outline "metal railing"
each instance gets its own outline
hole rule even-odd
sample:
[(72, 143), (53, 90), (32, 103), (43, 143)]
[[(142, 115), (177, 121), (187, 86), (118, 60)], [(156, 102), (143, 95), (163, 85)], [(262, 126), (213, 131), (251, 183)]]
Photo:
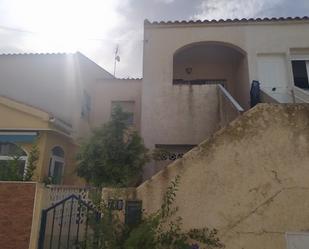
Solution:
[[(42, 210), (40, 231), (38, 245), (38, 249), (57, 249), (64, 248), (69, 249), (86, 247), (89, 236), (95, 236), (95, 234), (90, 227), (93, 222), (98, 223), (100, 218), (100, 214), (91, 204), (87, 203), (77, 196), (73, 194), (47, 208)], [(90, 219), (92, 220), (90, 225)]]
[(223, 127), (240, 115), (245, 111), (240, 105), (233, 97), (223, 86), (219, 84), (217, 87), (218, 88), (219, 98), (220, 122), (220, 126)]

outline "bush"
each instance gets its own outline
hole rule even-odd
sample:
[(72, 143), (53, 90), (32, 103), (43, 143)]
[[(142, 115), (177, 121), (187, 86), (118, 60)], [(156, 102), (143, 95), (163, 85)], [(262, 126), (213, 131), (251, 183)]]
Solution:
[(78, 154), (78, 175), (86, 179), (87, 182), (100, 187), (106, 186), (111, 187), (124, 187), (136, 184), (141, 177), (143, 165), (149, 160), (147, 153), (148, 151), (145, 147), (140, 136), (135, 130), (128, 127), (127, 121), (129, 114), (125, 112), (117, 105), (113, 110), (111, 120), (100, 128), (95, 130), (89, 140), (82, 144), (80, 151)]

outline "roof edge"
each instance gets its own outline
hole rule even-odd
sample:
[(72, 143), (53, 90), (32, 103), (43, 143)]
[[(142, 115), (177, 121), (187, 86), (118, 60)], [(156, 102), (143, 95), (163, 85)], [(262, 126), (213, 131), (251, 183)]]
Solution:
[(0, 95), (0, 104), (2, 104), (10, 108), (12, 108), (23, 112), (28, 114), (42, 119), (46, 121), (49, 121), (52, 117), (53, 119), (53, 115), (50, 113), (37, 107), (31, 105), (14, 99), (3, 95)]
[(309, 21), (309, 16), (305, 16), (301, 17), (274, 17), (256, 18), (252, 18), (246, 19), (248, 18), (236, 19), (238, 18), (232, 19), (220, 19), (206, 20), (208, 19), (202, 20), (196, 20), (166, 21), (155, 21), (151, 22), (147, 19), (144, 20), (144, 27), (148, 26), (177, 25), (208, 24), (240, 24), (257, 23), (261, 23), (282, 22), (289, 22), (293, 21), (294, 22)]

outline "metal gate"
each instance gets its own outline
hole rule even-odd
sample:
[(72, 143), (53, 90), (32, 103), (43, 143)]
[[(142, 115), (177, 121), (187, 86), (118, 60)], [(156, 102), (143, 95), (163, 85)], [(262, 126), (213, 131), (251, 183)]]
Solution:
[(38, 249), (82, 249), (87, 247), (87, 243), (96, 243), (96, 234), (93, 228), (100, 221), (100, 214), (94, 207), (75, 195), (70, 195), (70, 196), (46, 209), (42, 210), (41, 223), (38, 245)]

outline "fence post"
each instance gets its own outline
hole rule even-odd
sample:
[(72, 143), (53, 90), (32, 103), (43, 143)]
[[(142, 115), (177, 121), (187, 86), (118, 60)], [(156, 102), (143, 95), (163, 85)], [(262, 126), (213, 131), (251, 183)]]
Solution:
[(47, 211), (46, 210), (42, 210), (41, 219), (40, 229), (38, 245), (38, 249), (44, 249), (44, 243), (46, 227), (47, 213)]

